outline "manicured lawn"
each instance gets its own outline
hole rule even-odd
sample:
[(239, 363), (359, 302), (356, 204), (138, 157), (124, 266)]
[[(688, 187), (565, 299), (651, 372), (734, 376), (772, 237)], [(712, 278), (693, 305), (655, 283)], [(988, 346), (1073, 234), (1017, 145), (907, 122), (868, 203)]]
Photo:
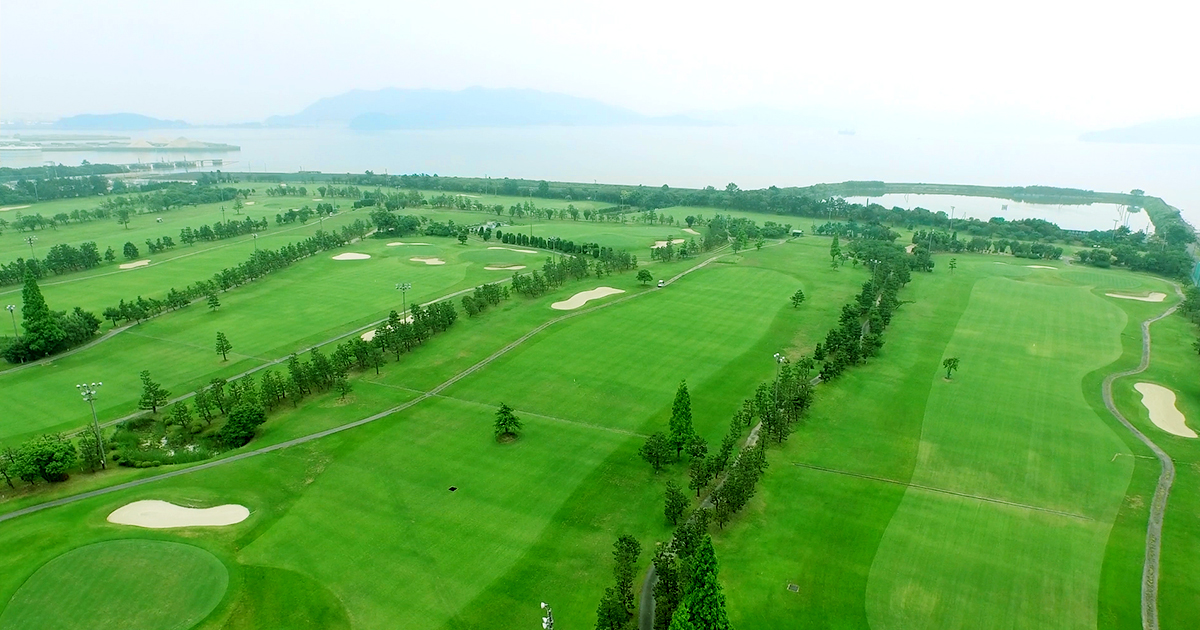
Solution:
[(58, 557), (43, 566), (22, 585), (0, 614), (0, 628), (16, 630), (103, 630), (173, 630), (190, 628), (206, 616), (223, 598), (228, 582), (228, 575), (223, 563), (202, 548), (180, 543), (131, 539), (102, 542), (80, 547)]

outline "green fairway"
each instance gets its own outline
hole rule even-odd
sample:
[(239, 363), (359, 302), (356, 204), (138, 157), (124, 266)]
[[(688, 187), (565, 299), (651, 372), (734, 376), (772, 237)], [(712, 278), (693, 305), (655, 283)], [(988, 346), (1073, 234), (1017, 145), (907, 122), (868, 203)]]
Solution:
[(75, 629), (102, 630), (179, 630), (193, 627), (218, 605), (227, 589), (228, 575), (224, 565), (207, 551), (190, 545), (161, 541), (129, 539), (97, 543), (77, 548), (47, 563), (28, 579), (0, 614), (0, 628), (7, 630), (70, 630)]
[[(654, 240), (687, 237), (680, 226), (553, 219), (533, 221), (534, 232), (636, 252), (655, 282), (642, 284), (633, 271), (569, 281), (535, 298), (516, 296), (454, 326), (379, 369), (352, 372), (347, 395), (328, 389), (274, 410), (251, 444), (223, 455), (227, 463), (22, 516), (0, 525), (0, 547), (26, 552), (0, 555), (0, 628), (85, 627), (59, 620), (23, 626), (39, 607), (85, 578), (130, 591), (142, 551), (113, 547), (123, 564), (79, 556), (123, 544), (181, 546), (218, 568), (214, 589), (153, 598), (204, 610), (173, 613), (179, 629), (322, 628), (535, 628), (545, 600), (563, 627), (593, 627), (600, 596), (612, 580), (612, 542), (627, 533), (642, 543), (637, 581), (672, 530), (662, 514), (666, 480), (688, 486), (687, 465), (678, 463), (657, 474), (637, 455), (648, 434), (666, 430), (674, 389), (685, 379), (691, 392), (695, 431), (715, 449), (741, 402), (776, 373), (775, 352), (796, 358), (812, 352), (872, 272), (860, 265), (830, 266), (830, 239), (812, 236), (721, 255), (646, 264)], [(1103, 293), (1163, 291), (1166, 283), (1139, 274), (1050, 263), (1046, 270), (1008, 256), (959, 254), (952, 274), (941, 255), (933, 274), (914, 272), (877, 357), (816, 388), (816, 401), (787, 442), (768, 449), (770, 466), (752, 500), (725, 528), (711, 526), (732, 621), (737, 628), (1120, 628), (1136, 620), (1147, 502), (1158, 468), (1098, 403), (1102, 375), (1136, 364), (1141, 322), (1171, 305), (1111, 299)], [(83, 425), (91, 414), (73, 391), (73, 383), (104, 379), (98, 410), (103, 421), (135, 411), (143, 367), (177, 396), (216, 376), (229, 377), (329, 339), (353, 334), (400, 306), (397, 282), (411, 282), (409, 305), (512, 276), (512, 264), (539, 270), (548, 253), (521, 253), (478, 238), (411, 237), (361, 240), (221, 294), (216, 312), (199, 304), (149, 320), (88, 349), (37, 367), (0, 374), (10, 402), (0, 420), (0, 444)], [(1183, 628), (1200, 590), (1189, 561), (1200, 548), (1199, 504), (1187, 494), (1200, 479), (1187, 463), (1199, 457), (1196, 441), (1162, 439), (1181, 464), (1164, 535), (1162, 606), (1164, 629)], [(120, 274), (86, 272), (46, 283), (46, 299), (66, 303), (94, 291), (114, 295), (236, 262), (253, 243), (237, 238), (195, 255)], [(230, 527), (153, 531), (154, 541), (112, 540), (131, 531), (103, 520), (115, 508), (140, 499), (248, 506), (251, 518)], [(1200, 418), (1200, 393), (1181, 385), (1197, 366), (1184, 321), (1157, 323), (1156, 358), (1147, 374), (1117, 382), (1117, 404), (1156, 438), (1132, 385), (1142, 379), (1174, 387), (1185, 415)], [(0, 488), (0, 514), (55, 497), (154, 474), (146, 470), (122, 469), (14, 491)], [(503, 402), (525, 423), (515, 442), (497, 443), (492, 420)], [(229, 457), (366, 419), (368, 424), (248, 458)], [(599, 286), (624, 290), (572, 312), (550, 305)], [(446, 208), (412, 210), (434, 220), (478, 224), (489, 215)], [(211, 347), (218, 330), (235, 346), (226, 362)], [(312, 232), (313, 221), (290, 236), (275, 232), (273, 248)], [(115, 626), (136, 628), (139, 620), (111, 608)], [(962, 362), (949, 381), (940, 365), (950, 356)], [(156, 615), (157, 607), (109, 594), (104, 599), (144, 607)], [(672, 208), (674, 219), (715, 209)], [(369, 254), (366, 260), (332, 260), (345, 252)], [(166, 590), (182, 578), (150, 578)], [(756, 220), (809, 220), (741, 213)], [(807, 299), (797, 307), (788, 298), (799, 288)], [(655, 281), (688, 272), (663, 288)], [(347, 211), (325, 223), (354, 219)]]

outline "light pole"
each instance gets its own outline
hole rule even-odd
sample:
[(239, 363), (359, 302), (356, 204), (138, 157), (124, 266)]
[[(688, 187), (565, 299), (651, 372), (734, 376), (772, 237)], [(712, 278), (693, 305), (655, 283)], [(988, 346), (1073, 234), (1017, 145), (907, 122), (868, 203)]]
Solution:
[(225, 223), (225, 207), (221, 204), (220, 208), (222, 215), (222, 223)]
[(90, 405), (94, 421), (93, 426), (97, 443), (97, 447), (100, 457), (100, 461), (102, 469), (106, 469), (106, 460), (100, 427), (98, 422), (98, 418), (94, 406), (94, 402), (98, 387), (103, 385), (101, 381), (89, 384), (79, 384), (75, 386), (82, 396)]
[(31, 254), (31, 259), (36, 259), (34, 252), (34, 244), (37, 240), (37, 236), (31, 235), (24, 238), (25, 242), (30, 246)]
[(777, 377), (775, 381), (775, 412), (779, 413), (780, 406), (779, 393), (779, 385), (781, 377), (782, 366), (788, 362), (788, 358), (781, 353), (775, 353), (774, 358), (777, 364)]
[(257, 242), (258, 234), (256, 233), (252, 233), (252, 236), (254, 244), (254, 250), (257, 251)]
[(406, 310), (406, 292), (412, 288), (411, 283), (404, 282), (396, 284), (396, 289), (401, 291), (402, 295), (402, 314), (407, 320), (407, 316), (403, 314)]
[(17, 326), (15, 322), (15, 313), (16, 305), (11, 304), (6, 306), (6, 308), (10, 313), (10, 317), (11, 317), (15, 335), (19, 343), (20, 340), (19, 334)]
[(543, 630), (553, 630), (554, 622), (551, 607), (543, 601), (540, 606), (545, 612), (545, 617), (542, 618), (542, 626)]

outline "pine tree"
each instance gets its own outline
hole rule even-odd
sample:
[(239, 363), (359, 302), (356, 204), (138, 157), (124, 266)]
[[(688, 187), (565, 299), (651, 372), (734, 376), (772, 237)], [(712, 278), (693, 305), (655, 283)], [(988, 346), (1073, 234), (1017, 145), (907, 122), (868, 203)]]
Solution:
[(830, 248), (831, 266), (836, 269), (839, 265), (839, 259), (841, 255), (841, 249), (839, 245), (839, 237), (835, 232)]
[(219, 299), (216, 293), (213, 292), (208, 294), (207, 299), (207, 304), (210, 309), (214, 311), (218, 309), (220, 305)]
[(805, 301), (806, 297), (802, 290), (803, 289), (797, 289), (797, 291), (792, 295), (791, 300), (792, 305), (797, 308)]
[(157, 413), (157, 406), (163, 406), (170, 399), (170, 392), (162, 388), (160, 384), (151, 380), (149, 370), (143, 370), (140, 374), (143, 387), (143, 392), (139, 402), (139, 408), (151, 410), (153, 413)]
[(33, 357), (42, 357), (62, 350), (66, 344), (67, 335), (46, 303), (31, 269), (27, 265), (22, 292), (22, 325), (25, 331), (24, 342)]
[(180, 401), (171, 406), (171, 423), (179, 426), (184, 429), (189, 425), (192, 419), (191, 411), (188, 406), (184, 401)]
[(681, 456), (684, 447), (694, 434), (690, 397), (685, 380), (679, 384), (672, 408), (672, 414), (669, 425), (670, 431), (670, 439), (677, 451), (677, 459)]
[(656, 580), (653, 587), (654, 605), (654, 619), (653, 626), (655, 630), (668, 630), (674, 613), (681, 601), (683, 596), (678, 564), (675, 552), (670, 546), (665, 546), (658, 551), (653, 560)]
[(215, 347), (216, 353), (221, 354), (223, 358), (223, 362), (227, 360), (227, 353), (233, 349), (233, 347), (224, 333), (218, 331), (216, 334), (216, 342)]
[(522, 424), (519, 419), (513, 414), (513, 409), (506, 404), (502, 403), (496, 413), (496, 419), (494, 424), (495, 434), (498, 439), (504, 436), (516, 436), (518, 431), (522, 428)]
[(687, 600), (683, 600), (675, 609), (673, 614), (670, 619), (668, 630), (700, 630), (692, 621), (691, 611)]
[[(676, 611), (675, 618), (680, 617), (680, 611), (684, 611), (690, 622), (692, 627), (708, 630), (732, 630), (727, 617), (725, 600), (720, 583), (717, 581), (718, 565), (710, 535), (704, 535), (692, 559), (692, 576), (689, 589), (684, 601)], [(674, 617), (670, 628), (675, 629)], [(684, 629), (690, 626), (679, 626)]]

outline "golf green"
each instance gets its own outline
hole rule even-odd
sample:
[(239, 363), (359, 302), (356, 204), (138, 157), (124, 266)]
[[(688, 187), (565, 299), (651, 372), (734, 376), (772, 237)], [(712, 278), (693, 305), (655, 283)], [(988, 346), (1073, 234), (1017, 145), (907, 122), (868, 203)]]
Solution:
[(36, 571), (15, 594), (0, 616), (0, 630), (182, 630), (193, 627), (213, 610), (224, 596), (229, 580), (225, 566), (212, 554), (193, 545), (153, 540), (127, 539), (96, 543), (75, 549), (52, 560)]

